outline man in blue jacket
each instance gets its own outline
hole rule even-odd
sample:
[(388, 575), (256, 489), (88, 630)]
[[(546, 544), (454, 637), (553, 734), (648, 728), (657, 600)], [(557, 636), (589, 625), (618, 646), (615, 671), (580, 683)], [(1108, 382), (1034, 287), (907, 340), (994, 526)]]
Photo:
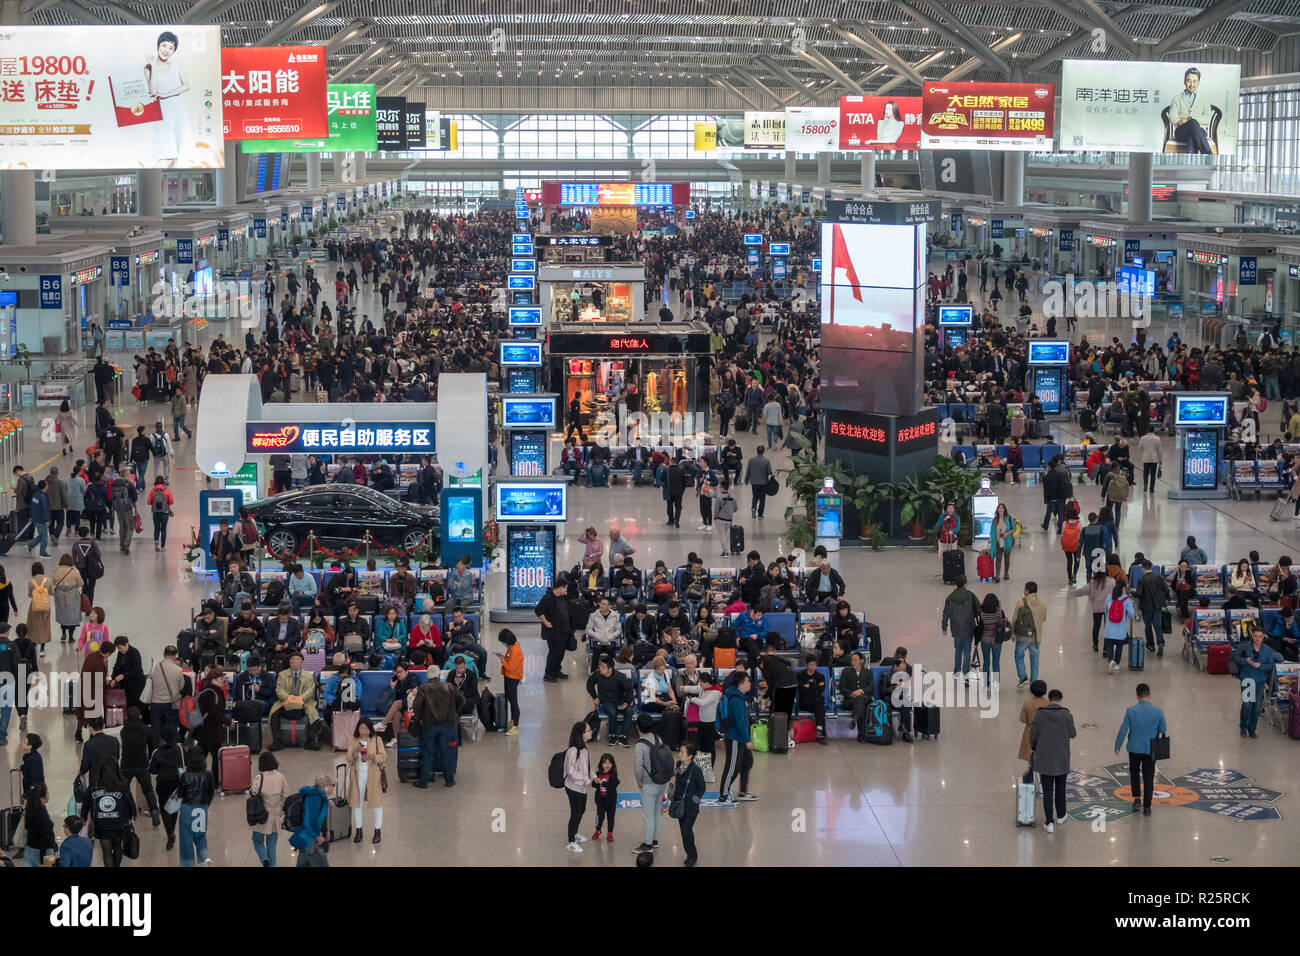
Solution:
[[(719, 784), (719, 804), (733, 804), (737, 801), (752, 801), (758, 798), (747, 791), (749, 773), (753, 764), (752, 750), (753, 746), (750, 733), (748, 697), (751, 687), (751, 678), (743, 671), (735, 671), (718, 706), (716, 720), (718, 729), (724, 733), (726, 762)], [(733, 785), (739, 775), (740, 793), (733, 795)]]
[(1283, 659), (1273, 648), (1264, 643), (1265, 632), (1257, 626), (1252, 632), (1250, 642), (1239, 642), (1232, 655), (1236, 662), (1241, 683), (1241, 704), (1239, 725), (1241, 736), (1255, 739), (1262, 695), (1266, 693), (1275, 672), (1276, 664)]
[(303, 822), (292, 834), (289, 840), (290, 845), (298, 851), (297, 867), (328, 867), (327, 841), (323, 833), (334, 788), (334, 781), (327, 773), (316, 777), (315, 786), (302, 787), (298, 792), (303, 798)]
[(1141, 807), (1144, 815), (1150, 815), (1154, 786), (1155, 761), (1151, 753), (1151, 744), (1154, 737), (1168, 733), (1164, 712), (1150, 702), (1150, 687), (1145, 683), (1140, 683), (1136, 689), (1137, 703), (1127, 709), (1115, 743), (1115, 753), (1119, 756), (1126, 737), (1129, 760), (1130, 787), (1133, 798), (1133, 810)]

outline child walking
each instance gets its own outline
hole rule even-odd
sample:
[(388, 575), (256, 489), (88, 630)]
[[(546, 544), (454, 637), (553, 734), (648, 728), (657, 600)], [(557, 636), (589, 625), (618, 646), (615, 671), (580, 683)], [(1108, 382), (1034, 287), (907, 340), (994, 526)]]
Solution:
[(607, 820), (607, 842), (613, 842), (616, 807), (617, 807), (619, 779), (614, 759), (610, 753), (604, 753), (600, 758), (594, 781), (592, 785), (595, 791), (596, 828), (592, 838), (593, 842), (600, 840), (603, 824)]

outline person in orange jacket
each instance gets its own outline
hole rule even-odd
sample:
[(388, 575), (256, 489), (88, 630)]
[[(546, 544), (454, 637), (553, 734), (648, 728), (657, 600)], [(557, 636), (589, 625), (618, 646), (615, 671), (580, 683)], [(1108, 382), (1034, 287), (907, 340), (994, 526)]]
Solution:
[(524, 681), (524, 655), (516, 637), (510, 629), (502, 629), (497, 638), (506, 648), (505, 654), (495, 653), (501, 660), (501, 673), (504, 679), (505, 693), (510, 709), (510, 718), (505, 734), (516, 736), (519, 732), (520, 711), (518, 699), (518, 685)]
[(147, 495), (147, 503), (153, 519), (154, 541), (155, 551), (164, 550), (166, 545), (167, 524), (171, 516), (174, 503), (174, 497), (171, 491), (167, 486), (165, 478), (161, 475), (156, 475), (154, 485)]

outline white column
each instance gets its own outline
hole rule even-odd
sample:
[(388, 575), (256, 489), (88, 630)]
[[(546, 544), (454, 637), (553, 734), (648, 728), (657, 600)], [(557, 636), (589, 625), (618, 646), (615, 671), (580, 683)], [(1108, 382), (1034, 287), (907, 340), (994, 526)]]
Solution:
[(861, 166), (860, 173), (860, 184), (861, 188), (868, 190), (875, 188), (875, 154), (872, 150), (867, 150), (862, 152), (860, 159)]
[(784, 178), (786, 183), (791, 185), (795, 182), (797, 177), (796, 164), (796, 153), (787, 149), (784, 154)]
[(1021, 152), (1004, 152), (1003, 157), (1003, 203), (1008, 206), (1017, 207), (1023, 204), (1024, 198), (1024, 182), (1025, 154)]
[(162, 171), (158, 169), (144, 169), (138, 173), (138, 214), (143, 217), (161, 217), (163, 209), (163, 194)]
[(820, 187), (829, 187), (831, 183), (831, 157), (829, 152), (821, 152), (817, 154), (817, 182)]
[(224, 144), (224, 169), (214, 170), (215, 184), (215, 201), (217, 206), (233, 205), (238, 202), (237, 189), (237, 163), (240, 157), (238, 141), (231, 141)]
[(306, 169), (306, 185), (310, 188), (319, 188), (321, 185), (321, 153), (309, 153), (305, 155), (307, 160)]
[(1129, 152), (1128, 199), (1128, 222), (1150, 222), (1152, 215), (1153, 155), (1149, 153)]
[(33, 246), (36, 240), (34, 172), (21, 170), (3, 172), (0, 176), (0, 226), (3, 230), (3, 241), (6, 246)]

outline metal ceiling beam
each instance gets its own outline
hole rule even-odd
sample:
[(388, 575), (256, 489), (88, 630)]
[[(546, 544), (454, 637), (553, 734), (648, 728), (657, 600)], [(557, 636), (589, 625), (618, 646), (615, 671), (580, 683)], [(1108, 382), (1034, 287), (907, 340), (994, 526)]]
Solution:
[(790, 72), (774, 60), (769, 58), (762, 62), (774, 72), (781, 77), (795, 89), (796, 96), (811, 100), (815, 98), (817, 94), (816, 89), (811, 89)]
[(735, 69), (732, 71), (738, 76), (746, 81), (752, 88), (773, 100), (778, 108), (783, 108), (786, 102), (766, 86), (755, 76), (747, 70)]
[(337, 71), (330, 77), (330, 81), (337, 83), (342, 82), (363, 67), (371, 63), (378, 57), (384, 54), (389, 50), (390, 44), (386, 41), (373, 45), (367, 50), (355, 57)]
[(406, 82), (413, 78), (413, 73), (410, 69), (400, 71), (388, 82), (377, 88), (377, 95), (386, 95), (392, 90), (396, 89), (401, 83)]
[(762, 107), (729, 83), (721, 79), (713, 78), (711, 81), (714, 85), (726, 92), (729, 92), (754, 109), (761, 111)]
[(344, 46), (369, 34), (374, 25), (359, 20), (345, 26), (325, 41), (327, 55), (335, 53)]
[(342, 4), (342, 0), (312, 0), (307, 4), (273, 26), (259, 38), (257, 45), (272, 45), (280, 43), (297, 34), (313, 20), (327, 16)]
[[(1134, 58), (1140, 58), (1138, 47), (1126, 33), (1120, 28), (1094, 2), (1081, 0), (1042, 0), (1043, 4), (1065, 18), (1081, 27), (1089, 33), (1098, 28), (1104, 29), (1106, 43), (1118, 46)], [(1086, 9), (1076, 9), (1074, 4), (1080, 4)]]
[[(994, 69), (1006, 75), (1010, 75), (1010, 67), (985, 44), (939, 0), (917, 0), (914, 4), (895, 0), (895, 6), (950, 41), (958, 48), (965, 47)], [(927, 3), (931, 9), (935, 9), (952, 21), (951, 26), (944, 24), (919, 8), (921, 3)]]
[(61, 2), (61, 0), (26, 0), (21, 6), (21, 14), (25, 17), (29, 17), (33, 14)]
[(200, 0), (186, 15), (184, 22), (191, 24), (200, 24), (220, 19), (227, 12), (239, 4), (243, 0)]
[(864, 95), (865, 91), (859, 84), (848, 76), (827, 58), (814, 49), (800, 50), (797, 54), (807, 60), (851, 93), (857, 95)]
[(1240, 11), (1250, 4), (1253, 0), (1219, 0), (1201, 13), (1193, 17), (1183, 25), (1156, 44), (1153, 51), (1154, 56), (1158, 58), (1182, 42), (1189, 39), (1198, 33), (1223, 21)]
[(924, 81), (923, 77), (918, 73), (900, 56), (872, 33), (859, 26), (858, 28), (865, 36), (840, 28), (835, 28), (835, 32), (844, 39), (861, 49), (888, 63), (897, 71), (918, 84)]
[[(977, 68), (983, 62), (977, 57), (971, 57), (941, 78), (944, 82), (956, 80)], [(1024, 33), (1018, 32), (1001, 40), (992, 47), (996, 53), (1008, 48), (1023, 38)]]
[(76, 0), (59, 0), (58, 6), (61, 10), (80, 16), (87, 24), (102, 25), (115, 25), (119, 21), (134, 25), (149, 25), (149, 21), (137, 15), (128, 9), (120, 6), (110, 6), (115, 19), (107, 19), (101, 15), (96, 13)]
[[(945, 50), (940, 50), (913, 64), (913, 68), (919, 71), (945, 57), (949, 51)], [(874, 95), (883, 95), (906, 80), (906, 77), (899, 75), (888, 81), (875, 91)]]

